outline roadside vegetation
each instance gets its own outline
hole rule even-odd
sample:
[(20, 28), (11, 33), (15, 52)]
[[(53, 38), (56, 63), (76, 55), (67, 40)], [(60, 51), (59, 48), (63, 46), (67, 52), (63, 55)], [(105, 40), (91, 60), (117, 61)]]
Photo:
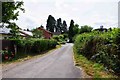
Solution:
[(93, 61), (88, 60), (86, 57), (81, 54), (76, 53), (76, 49), (74, 47), (74, 52), (75, 64), (76, 62), (75, 66), (81, 67), (88, 76), (85, 77), (88, 78), (117, 78), (117, 76), (111, 73), (106, 71), (104, 66), (102, 65), (104, 64), (100, 64)]
[[(11, 38), (7, 39), (13, 42), (15, 46), (15, 51), (11, 52), (13, 51), (8, 50), (8, 47), (7, 47), (0, 51), (0, 56), (1, 54), (3, 62), (6, 61), (10, 61), (19, 59), (23, 57), (26, 57), (30, 55), (32, 56), (34, 55), (43, 54), (43, 53), (56, 47), (56, 45), (65, 44), (68, 40), (69, 39), (69, 42), (73, 43), (74, 41), (74, 56), (76, 61), (76, 65), (78, 66), (82, 66), (87, 74), (91, 76), (91, 77), (100, 78), (109, 78), (120, 77), (120, 29), (116, 28), (112, 29), (111, 28), (107, 29), (104, 29), (102, 25), (100, 29), (95, 30), (90, 26), (86, 25), (82, 26), (81, 27), (72, 20), (70, 22), (69, 31), (68, 28), (66, 21), (59, 18), (56, 21), (55, 18), (51, 15), (49, 15), (47, 20), (46, 29), (52, 33), (60, 33), (48, 39), (44, 39), (43, 34), (43, 32), (38, 30), (37, 28), (32, 30), (30, 30), (33, 34), (33, 36), (31, 37), (26, 37), (24, 38), (20, 36), (20, 32), (19, 31), (20, 29), (14, 21), (14, 20), (18, 20), (19, 12), (20, 11), (25, 12), (24, 8), (22, 8), (24, 3), (23, 1), (17, 1), (15, 2), (2, 2), (2, 8), (3, 6), (2, 13), (2, 21), (1, 23), (2, 27), (5, 27), (10, 29)], [(43, 26), (40, 27), (44, 28)]]
[(66, 43), (68, 39), (68, 35), (66, 34), (60, 34), (62, 35), (57, 35), (53, 36), (53, 39), (58, 42), (56, 43), (60, 45), (62, 44), (65, 44)]
[(52, 49), (56, 47), (57, 43), (55, 40), (40, 39), (25, 39), (21, 40), (18, 39), (14, 40), (10, 40), (14, 42), (14, 45), (16, 45), (16, 54), (7, 49), (7, 48), (3, 50), (1, 50), (2, 57), (2, 61), (5, 62), (19, 59), (24, 57), (33, 56), (37, 55), (42, 54), (47, 51)]
[[(120, 51), (120, 29), (116, 28), (115, 28), (111, 30), (106, 31), (108, 32), (94, 31), (87, 33), (79, 34), (76, 38), (74, 44), (75, 60), (76, 58), (77, 64), (77, 65), (84, 66), (82, 67), (86, 69), (85, 70), (88, 74), (89, 75), (93, 77), (105, 78), (108, 77), (112, 77), (114, 76), (109, 76), (109, 73), (113, 74), (119, 76), (120, 76), (120, 53), (119, 55)], [(107, 71), (108, 73), (106, 73)]]

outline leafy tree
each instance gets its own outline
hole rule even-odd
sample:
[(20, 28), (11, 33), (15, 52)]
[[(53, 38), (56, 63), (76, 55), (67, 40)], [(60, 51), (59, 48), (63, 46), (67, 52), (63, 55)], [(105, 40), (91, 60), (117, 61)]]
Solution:
[(81, 26), (80, 30), (80, 34), (86, 32), (91, 32), (93, 28), (89, 26), (85, 25), (86, 26)]
[(6, 27), (11, 29), (11, 31), (10, 31), (12, 35), (12, 37), (17, 38), (18, 38), (19, 30), (19, 28), (14, 21), (14, 20), (18, 20), (19, 12), (20, 11), (24, 11), (22, 12), (26, 11), (21, 7), (23, 6), (23, 2), (21, 1), (16, 1), (18, 2), (12, 1), (14, 2), (2, 2), (2, 23), (1, 21), (2, 27)]
[(79, 33), (79, 25), (77, 24), (75, 24), (73, 28), (73, 35), (72, 40), (74, 43), (75, 39)]
[(62, 21), (60, 17), (58, 20), (57, 18), (56, 30), (56, 32), (62, 32)]
[(56, 22), (55, 18), (51, 15), (49, 15), (47, 21), (46, 29), (51, 32), (54, 32), (54, 30), (56, 26)]
[(74, 26), (74, 22), (75, 21), (71, 20), (69, 30), (68, 34), (69, 40), (69, 42), (73, 42), (72, 39), (74, 36), (74, 29), (73, 31)]
[(35, 38), (42, 38), (43, 34), (43, 32), (37, 29), (33, 29), (32, 31), (34, 39)]
[(79, 34), (79, 25), (77, 24), (76, 23), (73, 29), (73, 31), (74, 35)]
[(67, 24), (65, 20), (63, 22), (63, 28), (62, 29), (65, 34), (67, 31)]

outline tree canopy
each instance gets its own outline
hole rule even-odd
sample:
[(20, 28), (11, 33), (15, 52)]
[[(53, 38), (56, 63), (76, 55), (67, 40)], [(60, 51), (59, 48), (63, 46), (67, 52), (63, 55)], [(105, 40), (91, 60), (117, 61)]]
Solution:
[(51, 15), (49, 15), (47, 21), (46, 29), (51, 32), (55, 32), (54, 31), (56, 25), (56, 21), (55, 18)]
[(63, 21), (63, 25), (62, 29), (65, 34), (67, 31), (67, 24), (65, 20)]
[(10, 31), (12, 35), (12, 37), (17, 38), (18, 36), (19, 28), (14, 21), (14, 20), (18, 20), (19, 12), (20, 11), (26, 12), (25, 11), (23, 7), (22, 9), (23, 3), (22, 1), (16, 1), (18, 2), (12, 1), (14, 2), (2, 2), (2, 20), (1, 24), (2, 22), (2, 27), (6, 27), (11, 29), (11, 31)]
[(64, 20), (62, 24), (62, 19), (61, 18), (57, 19), (57, 22), (55, 19), (52, 15), (49, 15), (47, 20), (46, 29), (51, 32), (57, 32), (66, 33), (67, 31), (67, 24), (65, 20)]
[(39, 30), (37, 28), (32, 30), (33, 36), (35, 38), (42, 38), (43, 36), (43, 32)]
[(81, 26), (80, 30), (80, 34), (86, 32), (91, 32), (93, 28), (91, 26), (85, 25), (86, 26)]
[(73, 33), (74, 35), (79, 34), (79, 29), (80, 31), (79, 26), (78, 24), (75, 24), (73, 29)]
[(74, 26), (74, 22), (75, 21), (71, 20), (69, 30), (68, 34), (69, 40), (69, 42), (73, 42), (72, 39), (74, 36), (74, 31), (73, 30)]
[(56, 28), (56, 32), (62, 32), (62, 21), (60, 17), (58, 20), (57, 18)]

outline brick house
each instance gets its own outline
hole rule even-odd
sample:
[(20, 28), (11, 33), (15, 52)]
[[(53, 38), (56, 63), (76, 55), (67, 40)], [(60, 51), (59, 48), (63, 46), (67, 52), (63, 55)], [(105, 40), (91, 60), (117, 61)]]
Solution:
[(43, 36), (45, 39), (49, 39), (53, 36), (52, 32), (49, 31), (43, 28), (40, 27), (37, 29), (43, 32)]

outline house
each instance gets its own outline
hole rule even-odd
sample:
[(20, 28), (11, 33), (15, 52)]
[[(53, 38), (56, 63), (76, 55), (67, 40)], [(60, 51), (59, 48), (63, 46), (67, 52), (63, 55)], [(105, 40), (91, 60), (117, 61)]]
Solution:
[[(12, 36), (10, 32), (10, 29), (8, 28), (2, 27), (4, 28), (0, 28), (0, 40), (7, 39), (11, 37)], [(21, 38), (22, 37), (32, 37), (33, 36), (32, 32), (23, 30), (19, 30)]]
[(105, 28), (102, 27), (104, 26), (100, 26), (100, 28), (94, 30), (96, 31), (107, 32), (109, 30)]
[(43, 32), (43, 36), (45, 39), (49, 39), (53, 36), (52, 32), (49, 31), (41, 27), (40, 27), (37, 29)]
[(0, 40), (7, 39), (10, 37), (11, 37), (10, 30), (10, 29), (3, 27), (4, 28), (0, 28)]

